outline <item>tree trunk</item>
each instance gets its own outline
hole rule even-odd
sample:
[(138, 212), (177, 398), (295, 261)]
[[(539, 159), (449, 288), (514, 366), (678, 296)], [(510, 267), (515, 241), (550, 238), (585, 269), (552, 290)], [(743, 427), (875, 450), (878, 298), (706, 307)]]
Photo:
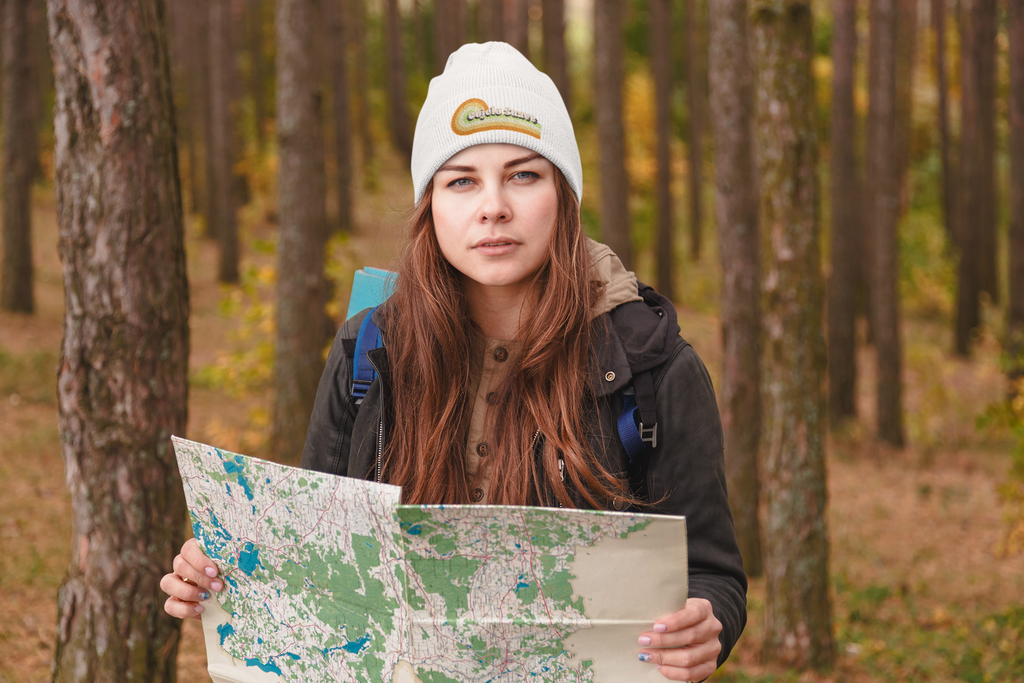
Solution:
[(931, 9), (936, 45), (936, 65), (939, 115), (940, 155), (942, 167), (942, 201), (943, 221), (947, 242), (951, 245), (955, 243), (953, 226), (954, 214), (952, 208), (953, 190), (950, 154), (948, 107), (948, 90), (946, 66), (946, 26), (945, 17), (946, 13), (945, 0), (932, 0)]
[(347, 0), (327, 0), (324, 5), (325, 13), (331, 35), (327, 50), (330, 60), (333, 97), (333, 111), (337, 176), (336, 181), (338, 208), (338, 220), (337, 229), (343, 232), (352, 232), (351, 197), (352, 178), (350, 105), (346, 32)]
[(357, 89), (359, 96), (359, 126), (362, 151), (362, 161), (364, 169), (372, 169), (374, 162), (374, 146), (370, 128), (369, 115), (369, 91), (368, 60), (366, 48), (367, 39), (366, 0), (353, 0), (351, 4), (354, 14), (354, 34), (356, 42), (356, 67)]
[(687, 95), (690, 129), (689, 151), (690, 209), (690, 256), (695, 263), (700, 260), (702, 241), (702, 149), (702, 142), (704, 123), (703, 108), (704, 104), (703, 81), (701, 77), (702, 62), (699, 56), (703, 53), (701, 37), (700, 14), (695, 0), (686, 0), (687, 52), (688, 75), (687, 82)]
[(860, 180), (857, 173), (855, 152), (856, 128), (856, 115), (854, 103), (854, 83), (857, 47), (856, 36), (856, 0), (834, 0), (833, 63), (833, 93), (831, 131), (831, 276), (828, 283), (828, 341), (829, 405), (831, 418), (836, 422), (856, 415), (856, 295), (862, 234), (858, 209)]
[(231, 11), (231, 0), (208, 0), (209, 23), (210, 87), (210, 148), (208, 152), (212, 159), (213, 174), (209, 185), (211, 228), (219, 243), (219, 282), (236, 284), (239, 280), (239, 259), (236, 187), (234, 172), (235, 155), (234, 136), (234, 123), (232, 113), (233, 92), (237, 81)]
[(910, 200), (910, 187), (908, 183), (908, 170), (910, 166), (913, 120), (913, 86), (917, 44), (918, 0), (897, 0), (896, 15), (895, 79), (896, 85), (896, 121), (895, 136), (898, 196), (899, 200), (898, 217), (903, 218)]
[(435, 0), (434, 15), (434, 22), (435, 74), (442, 73), (447, 62), (448, 56), (463, 44), (465, 36), (465, 0)]
[(196, 40), (199, 53), (196, 57), (198, 63), (197, 80), (203, 94), (199, 99), (202, 107), (198, 114), (201, 119), (204, 141), (204, 152), (206, 204), (204, 237), (218, 240), (217, 227), (218, 216), (217, 211), (216, 187), (217, 165), (216, 156), (214, 152), (215, 138), (213, 115), (213, 101), (215, 96), (212, 90), (212, 76), (213, 60), (209, 50), (212, 28), (210, 24), (210, 10), (207, 0), (197, 0), (196, 11), (203, 15), (198, 20), (198, 28), (200, 32)]
[(247, 48), (250, 62), (249, 73), (249, 91), (253, 100), (253, 113), (254, 117), (257, 151), (262, 154), (266, 148), (266, 140), (265, 129), (267, 119), (266, 94), (266, 83), (267, 75), (266, 58), (264, 52), (264, 5), (263, 0), (249, 0), (246, 13), (247, 21)]
[(992, 304), (999, 304), (999, 270), (996, 252), (997, 197), (995, 167), (996, 137), (995, 123), (996, 87), (995, 78), (996, 74), (997, 0), (972, 0), (972, 17), (971, 21), (975, 71), (977, 82), (975, 93), (978, 99), (978, 165), (977, 170), (978, 212), (973, 218), (978, 225), (979, 259), (976, 269), (978, 291), (987, 293)]
[(515, 48), (529, 59), (528, 29), (529, 29), (527, 0), (502, 0), (503, 6), (503, 16), (502, 23), (504, 31), (504, 40)]
[(873, 130), (873, 147), (868, 150), (871, 160), (870, 166), (874, 175), (873, 192), (867, 201), (874, 246), (870, 286), (878, 372), (877, 415), (879, 438), (897, 447), (904, 446), (902, 406), (901, 359), (897, 228), (899, 205), (899, 167), (897, 137), (897, 95), (896, 74), (897, 0), (877, 0), (871, 28), (873, 45), (877, 51), (877, 59), (869, 76), (870, 98), (868, 126)]
[(596, 107), (597, 133), (600, 142), (600, 218), (602, 239), (618, 256), (627, 269), (633, 269), (632, 249), (630, 243), (630, 220), (628, 208), (628, 180), (625, 167), (625, 138), (623, 124), (623, 40), (622, 29), (624, 8), (619, 0), (596, 0), (594, 4), (595, 15), (594, 28), (594, 99), (601, 104)]
[(402, 44), (401, 19), (397, 0), (386, 0), (386, 18), (388, 74), (388, 84), (390, 105), (388, 119), (391, 124), (393, 138), (396, 148), (407, 160), (411, 158), (412, 142), (412, 134), (407, 107), (404, 62), (404, 52)]
[(318, 70), (319, 56), (311, 48), (309, 39), (318, 28), (317, 0), (278, 0), (276, 18), (277, 52), (277, 124), (279, 155), (278, 203), (280, 226), (277, 298), (277, 334), (275, 364), (275, 393), (271, 434), (272, 450), (282, 462), (297, 462), (301, 453), (323, 363), (323, 326), (325, 298), (324, 247), (326, 239), (325, 186), (320, 80)]
[(211, 217), (208, 191), (211, 157), (209, 153), (209, 104), (210, 98), (208, 72), (209, 63), (208, 46), (208, 14), (204, 0), (187, 0), (186, 9), (188, 16), (187, 24), (189, 32), (185, 39), (187, 79), (189, 92), (188, 111), (188, 129), (194, 144), (195, 156), (190, 158), (190, 188), (196, 213), (202, 214), (204, 220), (203, 237), (213, 237), (210, 231)]
[(753, 3), (752, 26), (755, 64), (762, 260), (764, 265), (763, 292), (765, 343), (763, 385), (765, 404), (762, 443), (764, 457), (763, 488), (766, 504), (764, 533), (767, 588), (766, 633), (763, 654), (766, 659), (797, 667), (831, 667), (835, 657), (828, 586), (828, 542), (826, 520), (825, 431), (825, 396), (826, 352), (822, 322), (824, 286), (820, 268), (817, 196), (812, 17), (810, 2), (759, 0)]
[(53, 681), (104, 681), (175, 682), (180, 621), (165, 614), (158, 580), (182, 545), (186, 509), (169, 436), (185, 432), (187, 412), (188, 298), (181, 204), (163, 3), (158, 0), (48, 0), (49, 30), (56, 78), (55, 169), (60, 254), (63, 264), (65, 300), (64, 336), (58, 381), (59, 427), (73, 514), (71, 565), (58, 594), (58, 621)]
[(973, 334), (980, 324), (979, 285), (978, 269), (980, 261), (979, 249), (981, 216), (980, 197), (980, 168), (983, 164), (981, 153), (981, 140), (976, 51), (972, 48), (974, 19), (970, 4), (981, 0), (963, 0), (960, 16), (961, 62), (961, 129), (959, 163), (960, 195), (957, 205), (956, 240), (958, 255), (957, 294), (957, 308), (955, 324), (955, 353), (963, 357), (970, 356)]
[(1009, 296), (1007, 334), (1009, 355), (1011, 359), (1011, 378), (1018, 379), (1024, 376), (1024, 183), (1020, 182), (1024, 175), (1024, 3), (1011, 2), (1009, 8), (1009, 55), (1010, 69), (1009, 114), (1010, 132), (1009, 137), (1010, 177), (1016, 180), (1010, 184), (1009, 209), (1010, 217), (1009, 240)]
[(0, 158), (0, 174), (3, 183), (2, 194), (3, 266), (0, 272), (0, 307), (10, 312), (34, 313), (33, 264), (31, 237), (31, 189), (38, 161), (38, 143), (33, 109), (35, 84), (29, 15), (31, 0), (4, 0), (2, 7), (1, 45), (3, 74), (2, 93), (2, 154)]
[(571, 89), (565, 40), (565, 0), (543, 0), (542, 9), (543, 35), (543, 43), (545, 71), (553, 80), (558, 88), (568, 111), (572, 112)]
[(761, 359), (760, 266), (758, 236), (758, 205), (752, 135), (754, 102), (747, 30), (747, 0), (716, 0), (709, 5), (709, 75), (716, 189), (716, 208), (722, 275), (721, 316), (723, 355), (721, 398), (727, 484), (737, 538), (747, 575), (760, 576), (763, 572), (760, 523), (758, 517), (759, 498), (758, 459), (761, 419), (760, 363)]
[(673, 215), (671, 162), (672, 114), (671, 109), (673, 85), (672, 79), (671, 38), (672, 17), (670, 0), (650, 0), (651, 61), (654, 78), (656, 119), (655, 138), (657, 166), (656, 187), (656, 253), (657, 289), (670, 300), (674, 299), (673, 277), (674, 271), (674, 219)]
[(478, 0), (479, 7), (478, 12), (478, 30), (482, 42), (504, 40), (504, 13), (503, 0)]

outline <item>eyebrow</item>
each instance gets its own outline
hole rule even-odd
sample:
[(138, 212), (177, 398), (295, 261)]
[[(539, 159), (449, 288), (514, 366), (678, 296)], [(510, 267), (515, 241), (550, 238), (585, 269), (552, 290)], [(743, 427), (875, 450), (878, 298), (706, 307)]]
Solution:
[[(445, 171), (463, 173), (472, 173), (477, 171), (477, 167), (447, 164), (439, 168), (437, 172), (443, 172)], [(531, 155), (508, 161), (504, 164), (504, 168), (506, 169), (527, 163), (543, 156), (539, 152)]]

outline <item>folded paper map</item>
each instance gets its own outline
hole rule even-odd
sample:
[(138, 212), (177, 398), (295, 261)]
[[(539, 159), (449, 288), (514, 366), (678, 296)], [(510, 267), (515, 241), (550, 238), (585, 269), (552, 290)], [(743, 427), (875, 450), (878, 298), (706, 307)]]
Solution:
[(638, 662), (637, 636), (653, 627), (654, 620), (682, 608), (688, 592), (685, 519), (659, 515), (486, 505), (402, 506), (398, 487), (289, 467), (173, 438), (195, 538), (220, 569), (226, 589), (209, 600), (202, 616), (210, 674), (215, 682), (337, 681), (406, 683), (621, 682), (664, 680), (652, 665)]

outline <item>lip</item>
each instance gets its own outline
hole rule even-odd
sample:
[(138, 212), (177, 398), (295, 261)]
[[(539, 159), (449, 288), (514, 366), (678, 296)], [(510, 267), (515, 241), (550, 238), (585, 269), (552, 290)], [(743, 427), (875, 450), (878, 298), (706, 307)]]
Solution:
[(477, 241), (473, 246), (474, 249), (496, 249), (505, 248), (518, 245), (518, 241), (510, 237), (498, 235), (499, 236), (488, 236)]

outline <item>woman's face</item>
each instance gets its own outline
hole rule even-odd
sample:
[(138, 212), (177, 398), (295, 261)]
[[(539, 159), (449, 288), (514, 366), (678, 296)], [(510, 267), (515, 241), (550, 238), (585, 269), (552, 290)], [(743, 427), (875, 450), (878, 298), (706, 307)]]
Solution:
[(485, 144), (469, 147), (450, 158), (433, 176), (432, 215), (437, 239), (445, 259), (464, 276), (466, 285), (481, 294), (494, 293), (516, 294), (526, 289), (531, 279), (548, 259), (548, 247), (554, 231), (558, 206), (554, 165), (541, 155), (520, 146), (508, 144)]

